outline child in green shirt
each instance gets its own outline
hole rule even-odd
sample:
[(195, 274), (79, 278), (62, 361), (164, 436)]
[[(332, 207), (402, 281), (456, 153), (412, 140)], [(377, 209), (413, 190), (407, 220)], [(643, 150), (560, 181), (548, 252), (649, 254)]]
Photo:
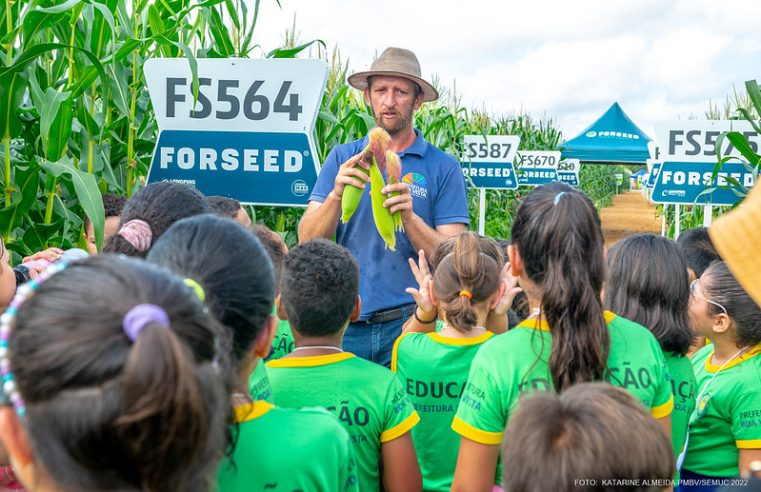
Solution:
[[(255, 369), (249, 378), (249, 392), (254, 400), (263, 400), (272, 403), (272, 393), (265, 366), (265, 361), (275, 360), (289, 353), (293, 348), (293, 338), (289, 323), (284, 320), (277, 319), (277, 326), (269, 354), (260, 359)], [(288, 247), (277, 233), (260, 224), (250, 227), (263, 246), (273, 264), (275, 275), (276, 297), (278, 296), (284, 258), (288, 251)], [(276, 308), (273, 304), (272, 316), (277, 317)]]
[(689, 419), (695, 406), (696, 384), (691, 362), (686, 355), (694, 338), (689, 319), (689, 287), (688, 264), (679, 246), (670, 239), (652, 234), (637, 234), (620, 240), (608, 251), (607, 260), (609, 275), (604, 294), (604, 303), (608, 309), (649, 329), (657, 339), (663, 351), (670, 378), (674, 407), (671, 418), (672, 442), (676, 457), (683, 454)]
[[(467, 231), (442, 242), (433, 256), (438, 259), (432, 279), (423, 280), (419, 289), (412, 289), (413, 296), (419, 305), (438, 306), (438, 312), (427, 316), (444, 320), (441, 330), (433, 332), (433, 324), (424, 325), (429, 330), (419, 330), (418, 325), (408, 324), (403, 335), (396, 342), (392, 353), (391, 370), (397, 373), (421, 418), (420, 424), (411, 431), (416, 444), (418, 459), (423, 477), (423, 488), (427, 491), (449, 491), (452, 484), (460, 439), (450, 426), (466, 382), (471, 362), (477, 351), (493, 334), (484, 327), (491, 310), (501, 303), (509, 306), (515, 293), (515, 280), (503, 279), (503, 259), (496, 242)], [(503, 301), (504, 296), (510, 296), (509, 300)]]
[(562, 391), (577, 383), (602, 380), (628, 388), (668, 430), (673, 402), (664, 359), (657, 341), (647, 329), (603, 310), (601, 292), (605, 278), (604, 247), (599, 218), (593, 204), (586, 195), (564, 184), (555, 182), (535, 188), (517, 209), (512, 228), (512, 242), (508, 251), (512, 274), (517, 277), (532, 310), (529, 318), (515, 328), (485, 344), (473, 359), (467, 383), (452, 425), (454, 430), (462, 436), (452, 490), (491, 490), (504, 429), (516, 407), (522, 394), (534, 391)]
[(260, 359), (269, 353), (277, 319), (271, 314), (276, 290), (273, 266), (261, 244), (252, 233), (231, 220), (208, 215), (204, 215), (179, 221), (169, 228), (149, 252), (148, 261), (167, 267), (185, 278), (203, 300), (213, 316), (228, 329), (231, 340), (218, 340), (218, 346), (231, 351), (232, 366), (230, 399), (234, 408), (232, 435), (228, 457), (220, 464), (217, 479), (219, 492), (275, 489), (280, 490), (357, 490), (354, 460), (347, 433), (333, 416), (322, 410), (301, 410), (277, 408), (264, 401), (254, 401), (247, 390), (250, 376)]
[(693, 357), (692, 362), (697, 382), (696, 408), (690, 420), (687, 450), (682, 470), (682, 478), (728, 478), (748, 473), (751, 461), (761, 460), (761, 351), (761, 309), (741, 287), (724, 262), (717, 262), (708, 267), (702, 276), (691, 284), (690, 311), (694, 326), (700, 335), (710, 338), (712, 343), (699, 350)]
[(359, 272), (356, 262), (345, 248), (329, 241), (317, 239), (296, 246), (286, 255), (278, 307), (279, 318), (290, 321), (296, 348), (283, 358), (266, 363), (275, 404), (285, 407), (322, 406), (332, 412), (349, 433), (357, 462), (359, 490), (373, 492), (382, 489), (390, 491), (420, 490), (421, 477), (410, 431), (420, 420), (398, 378), (386, 368), (342, 351), (342, 338), (349, 321), (358, 317), (361, 305), (358, 295)]

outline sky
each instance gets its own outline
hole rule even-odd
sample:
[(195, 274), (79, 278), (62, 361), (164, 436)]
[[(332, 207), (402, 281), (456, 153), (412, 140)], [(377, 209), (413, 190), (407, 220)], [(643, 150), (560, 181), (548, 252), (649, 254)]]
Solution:
[(758, 0), (532, 0), (519, 2), (491, 0), (328, 0), (280, 0), (282, 8), (273, 0), (262, 0), (256, 37), (266, 51), (282, 44), (285, 29), (291, 27), (295, 13), (297, 38), (302, 42), (321, 38), (331, 50), (336, 46), (352, 72), (368, 69), (375, 55), (390, 45), (414, 50), (420, 62), (424, 79), (436, 78), (442, 86), (455, 89), (466, 107), (483, 109), (492, 114), (508, 114), (524, 111), (538, 117), (552, 117), (566, 138), (572, 138), (585, 129), (615, 101), (653, 139), (655, 121), (704, 117), (710, 100), (723, 106), (728, 95), (743, 88), (745, 80), (761, 77), (761, 4)]

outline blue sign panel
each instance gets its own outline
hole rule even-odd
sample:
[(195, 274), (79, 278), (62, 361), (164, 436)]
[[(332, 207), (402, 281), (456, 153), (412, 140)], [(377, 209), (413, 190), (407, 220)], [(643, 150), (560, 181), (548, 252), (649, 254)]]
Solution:
[[(663, 163), (652, 193), (652, 201), (656, 203), (732, 205), (738, 201), (740, 197), (730, 188), (735, 186), (735, 181), (748, 189), (754, 185), (753, 173), (746, 168), (744, 164), (735, 162), (728, 162), (723, 164), (714, 181), (712, 175), (717, 163), (703, 162), (668, 162)], [(712, 188), (712, 192), (703, 193)]]
[(555, 167), (549, 167), (541, 166), (543, 167), (524, 168), (520, 174), (518, 174), (518, 184), (521, 186), (540, 186), (554, 181), (558, 181), (559, 179), (557, 171)]
[(652, 189), (657, 181), (662, 165), (662, 163), (654, 163), (650, 172), (647, 183), (646, 182), (646, 187)]
[(574, 173), (564, 172), (557, 172), (558, 180), (564, 183), (577, 188), (579, 184), (578, 175)]
[(474, 162), (470, 163), (463, 163), (462, 167), (464, 175), (472, 180), (473, 184), (476, 188), (497, 189), (517, 189), (517, 183), (513, 163), (511, 162)]
[(316, 179), (316, 168), (307, 135), (302, 133), (281, 133), (177, 130), (164, 130), (160, 132), (148, 177), (148, 182), (175, 181), (192, 185), (208, 196), (213, 195), (231, 196), (244, 203), (291, 206), (306, 205)]

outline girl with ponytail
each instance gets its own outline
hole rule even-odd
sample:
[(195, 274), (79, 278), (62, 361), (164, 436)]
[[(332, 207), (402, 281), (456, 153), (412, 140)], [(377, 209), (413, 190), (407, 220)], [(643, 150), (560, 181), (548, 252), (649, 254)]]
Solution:
[(435, 270), (433, 276), (423, 280), (419, 290), (410, 289), (418, 304), (433, 306), (433, 315), (428, 318), (443, 320), (443, 325), (437, 333), (433, 331), (434, 323), (407, 325), (405, 332), (395, 343), (392, 354), (391, 369), (398, 374), (421, 418), (420, 422), (412, 431), (423, 479), (423, 489), (427, 491), (447, 491), (451, 488), (459, 445), (459, 436), (452, 431), (451, 422), (465, 384), (472, 359), (480, 347), (494, 335), (484, 327), (489, 313), (500, 304), (509, 305), (516, 292), (515, 284), (502, 279), (503, 257), (496, 242), (468, 231), (444, 241), (435, 251), (434, 258)]
[(144, 262), (104, 254), (67, 265), (59, 261), (21, 288), (0, 321), (0, 372), (3, 382), (0, 412), (0, 438), (21, 481), (29, 491), (211, 491), (213, 475), (224, 449), (226, 398), (217, 363), (221, 354), (216, 353), (221, 330), (183, 280)]
[(606, 381), (631, 391), (670, 432), (670, 417), (673, 401), (664, 359), (657, 340), (646, 328), (602, 309), (601, 293), (606, 273), (603, 238), (598, 215), (591, 201), (582, 193), (566, 185), (556, 182), (533, 189), (516, 211), (508, 254), (512, 271), (529, 300), (532, 315), (514, 329), (485, 345), (475, 357), (452, 427), (462, 437), (452, 491), (491, 491), (504, 430), (522, 395), (534, 391), (562, 391), (578, 383), (590, 381)]

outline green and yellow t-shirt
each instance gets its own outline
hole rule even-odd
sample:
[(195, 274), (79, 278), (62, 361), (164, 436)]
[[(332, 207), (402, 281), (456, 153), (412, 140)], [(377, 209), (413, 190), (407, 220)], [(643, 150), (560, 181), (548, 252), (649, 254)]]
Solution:
[(740, 449), (761, 449), (761, 365), (761, 344), (721, 367), (710, 363), (715, 349), (713, 345), (706, 345), (694, 355), (692, 361), (697, 383), (697, 398), (695, 410), (690, 422), (688, 445), (683, 468), (698, 474), (719, 477), (733, 477), (739, 475), (738, 461)]
[(278, 320), (276, 333), (273, 339), (271, 352), (265, 361), (277, 360), (292, 352), (294, 347), (294, 341), (293, 336), (289, 322), (286, 320)]
[[(497, 445), (501, 443), (503, 432), (522, 394), (537, 390), (553, 390), (553, 385), (549, 365), (552, 343), (550, 328), (545, 321), (531, 319), (521, 323), (513, 329), (484, 345), (474, 358), (466, 387), (452, 425), (457, 433), (480, 444)], [(651, 332), (636, 323), (606, 312), (605, 317), (610, 333), (611, 342), (605, 379), (614, 385), (626, 388), (647, 407), (655, 418), (661, 418), (669, 415), (674, 407), (667, 369), (661, 349)]]
[(398, 338), (392, 351), (391, 370), (396, 372), (420, 417), (420, 424), (411, 430), (423, 479), (423, 489), (427, 491), (450, 491), (459, 449), (460, 438), (450, 427), (467, 379), (471, 363), (479, 348), (494, 335), (490, 331), (473, 338), (449, 338), (436, 333), (407, 333)]
[(260, 401), (235, 408), (237, 439), (232, 461), (226, 458), (220, 464), (217, 479), (219, 492), (241, 492), (270, 490), (287, 492), (319, 490), (358, 491), (355, 463), (348, 434), (331, 414), (321, 409), (285, 409), (274, 407), (266, 402)]
[(398, 378), (386, 368), (357, 357), (350, 353), (303, 357), (289, 357), (266, 363), (274, 400), (279, 407), (298, 408), (306, 406), (323, 406), (337, 416), (339, 421), (349, 433), (357, 463), (357, 473), (360, 491), (378, 491), (380, 484), (379, 462), (381, 455), (381, 444), (395, 439), (410, 431), (418, 422), (419, 418)]
[(253, 400), (258, 401), (266, 401), (272, 404), (272, 392), (267, 372), (264, 361), (260, 359), (258, 362), (256, 367), (249, 377), (249, 391)]
[(674, 402), (674, 407), (671, 416), (672, 442), (676, 457), (680, 455), (685, 444), (690, 417), (695, 407), (696, 389), (696, 382), (691, 361), (687, 356), (679, 356), (672, 353), (664, 352), (664, 356), (669, 374)]

